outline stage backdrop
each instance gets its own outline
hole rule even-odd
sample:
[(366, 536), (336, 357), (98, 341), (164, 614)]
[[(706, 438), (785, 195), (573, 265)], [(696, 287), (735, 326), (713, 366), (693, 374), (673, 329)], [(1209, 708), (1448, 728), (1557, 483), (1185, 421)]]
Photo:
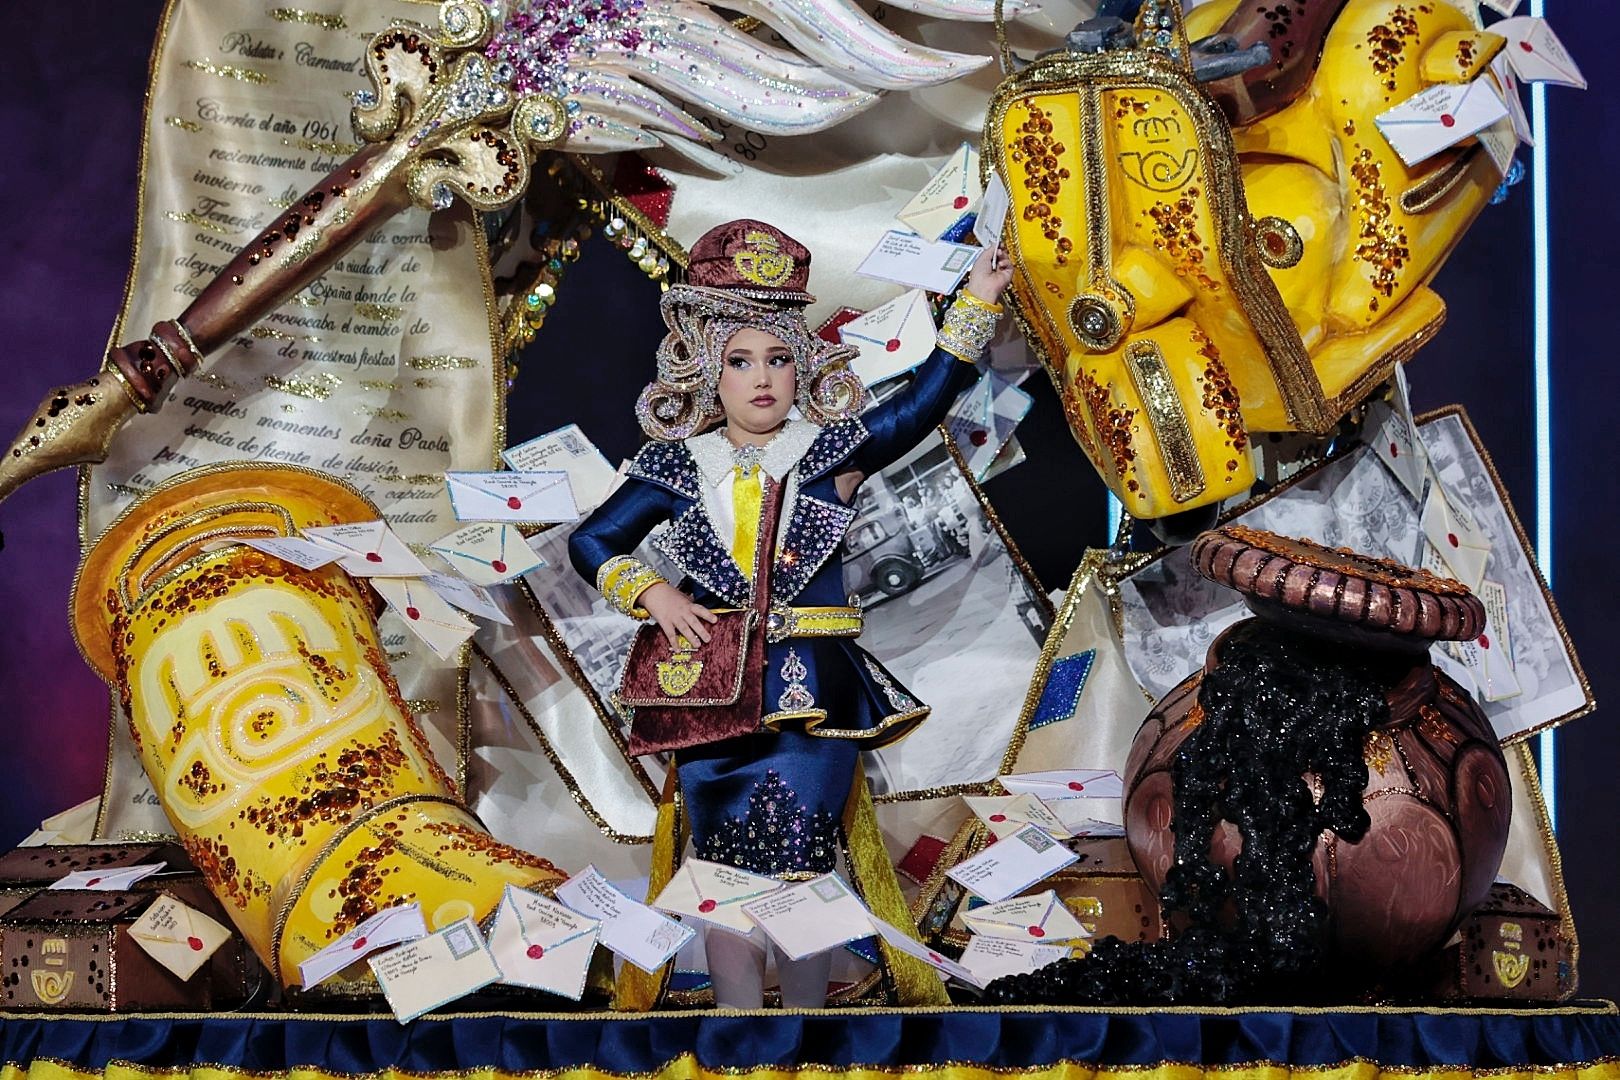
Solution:
[[(0, 308), (9, 359), (0, 369), (0, 423), (6, 438), (51, 385), (81, 376), (96, 364), (119, 306), (131, 253), (139, 132), (146, 59), (162, 5), (158, 0), (124, 0), (84, 9), (70, 5), (38, 5), (12, 38), (13, 60), (0, 71), (0, 111), (12, 148), (0, 161), (0, 190), (11, 209), (9, 254), (0, 266)], [(1593, 38), (1569, 40), (1596, 83), (1592, 92), (1551, 89), (1547, 141), (1551, 153), (1554, 589), (1601, 704), (1614, 687), (1620, 640), (1614, 628), (1613, 542), (1620, 516), (1620, 470), (1616, 470), (1615, 274), (1605, 244), (1620, 237), (1620, 204), (1609, 191), (1620, 170), (1620, 143), (1606, 136), (1620, 120), (1620, 96)], [(9, 639), (0, 645), (0, 688), (5, 691), (7, 796), (0, 804), (0, 846), (20, 840), (42, 818), (99, 791), (106, 739), (107, 694), (78, 657), (67, 628), (65, 602), (78, 554), (75, 475), (63, 472), (34, 483), (0, 507), (0, 605)], [(1537, 519), (1531, 354), (1533, 330), (1529, 180), (1504, 205), (1489, 209), (1437, 282), (1452, 312), (1442, 335), (1407, 368), (1418, 410), (1458, 401), (1467, 407), (1529, 529)], [(561, 302), (525, 359), (510, 405), (510, 438), (514, 443), (574, 420), (616, 461), (639, 442), (629, 405), (639, 384), (621, 373), (647, 369), (658, 334), (655, 287), (617, 251), (594, 242), (563, 284)], [(1619, 803), (1613, 778), (1620, 737), (1603, 710), (1559, 732), (1559, 833), (1574, 914), (1582, 927), (1582, 990), (1590, 995), (1620, 996), (1620, 873), (1608, 842)], [(1018, 431), (1030, 461), (988, 484), (988, 495), (1048, 588), (1064, 585), (1085, 546), (1103, 541), (1103, 490), (1070, 438), (1051, 387), (1036, 379), (1034, 410)], [(1582, 8), (1555, 1), (1548, 14), (1576, 27)]]

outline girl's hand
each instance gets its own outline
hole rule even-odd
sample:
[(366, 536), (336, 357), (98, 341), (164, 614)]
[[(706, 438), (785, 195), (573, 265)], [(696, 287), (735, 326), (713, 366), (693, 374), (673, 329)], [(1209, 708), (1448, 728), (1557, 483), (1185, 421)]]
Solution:
[(988, 303), (999, 303), (1001, 295), (1010, 283), (1013, 272), (1011, 261), (1004, 249), (999, 247), (993, 251), (987, 249), (982, 251), (969, 271), (966, 282), (967, 290), (977, 298)]
[(684, 636), (693, 643), (706, 643), (711, 639), (705, 624), (717, 623), (717, 617), (707, 608), (695, 602), (671, 584), (661, 582), (647, 588), (635, 601), (647, 611), (663, 632), (672, 649), (677, 647), (677, 636)]

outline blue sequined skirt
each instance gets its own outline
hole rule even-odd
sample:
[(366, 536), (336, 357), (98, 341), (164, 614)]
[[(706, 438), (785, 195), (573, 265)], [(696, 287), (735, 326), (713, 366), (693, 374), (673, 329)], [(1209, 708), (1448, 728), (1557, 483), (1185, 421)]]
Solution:
[(764, 732), (677, 752), (675, 765), (697, 856), (772, 877), (803, 877), (834, 871), (841, 842), (843, 816), (861, 750), (899, 739), (927, 716), (929, 710), (870, 655), (846, 638), (799, 638), (767, 646)]

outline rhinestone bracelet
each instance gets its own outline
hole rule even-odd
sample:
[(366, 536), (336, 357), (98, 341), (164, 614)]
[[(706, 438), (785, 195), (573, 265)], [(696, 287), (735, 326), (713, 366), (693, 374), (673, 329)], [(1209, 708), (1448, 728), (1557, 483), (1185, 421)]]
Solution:
[(937, 346), (969, 364), (976, 362), (994, 336), (1003, 309), (1000, 304), (989, 303), (965, 291), (959, 293), (945, 316), (937, 337)]
[(614, 609), (637, 619), (647, 619), (651, 614), (644, 608), (636, 605), (635, 601), (647, 588), (666, 581), (657, 571), (629, 556), (617, 556), (603, 564), (597, 574), (597, 589)]

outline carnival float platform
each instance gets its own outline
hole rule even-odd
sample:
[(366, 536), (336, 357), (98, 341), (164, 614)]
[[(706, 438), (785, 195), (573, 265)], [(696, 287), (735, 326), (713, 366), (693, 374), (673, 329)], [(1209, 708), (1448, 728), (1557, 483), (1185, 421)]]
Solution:
[[(1344, 1080), (1543, 1075), (1598, 1080), (1620, 1077), (1620, 1014), (1610, 1001), (1578, 999), (1521, 1007), (1500, 1003), (1324, 1008), (839, 1008), (823, 1011), (522, 1012), (452, 1006), (402, 1025), (385, 1011), (310, 1010), (125, 1014), (0, 1011), (0, 1080), (275, 1077), (783, 1077), (804, 1075), (1194, 1079), (1275, 1080), (1298, 1071)], [(1482, 467), (1463, 481), (1506, 508), (1510, 540), (1560, 592), (1549, 635), (1577, 641), (1600, 696), (1620, 659), (1609, 579), (1620, 504), (1620, 473), (1608, 466), (1618, 378), (1610, 363), (1614, 273), (1590, 254), (1620, 227), (1620, 209), (1588, 179), (1620, 170), (1615, 140), (1595, 138), (1616, 95), (1597, 81), (1589, 95), (1562, 95), (1539, 121), (1543, 152), (1535, 171), (1460, 242), (1435, 286), (1451, 308), (1446, 327), (1411, 365), (1412, 403), (1452, 423), (1449, 446), (1477, 448)], [(96, 14), (36, 8), (20, 32), (25, 59), (1, 77), (0, 112), (35, 157), (23, 154), (0, 183), (18, 205), (19, 256), (0, 270), (16, 360), (0, 376), (11, 424), (50, 386), (83, 375), (104, 350), (109, 312), (145, 310), (125, 285), (132, 221), (180, 223), (188, 208), (140, 203), (153, 135), (181, 140), (196, 134), (173, 118), (141, 114), (154, 28), (178, 6), (148, 2)], [(99, 792), (116, 822), (162, 821), (149, 790), (114, 778), (112, 759), (134, 760), (107, 722), (108, 696), (76, 654), (62, 615), (79, 554), (109, 517), (124, 475), (86, 470), (78, 482), (63, 473), (10, 498), (1, 517), (0, 606), (11, 612), (23, 645), (0, 648), (0, 682), (13, 702), (4, 761), (11, 776), (0, 846), (9, 847), (50, 814)], [(577, 421), (617, 461), (637, 440), (628, 404), (657, 337), (658, 230), (643, 213), (671, 193), (603, 194), (601, 172), (575, 160), (563, 201), (581, 212), (566, 272), (517, 353), (480, 356), (497, 408), (469, 426), (499, 449)], [(1581, 995), (1620, 996), (1620, 886), (1611, 852), (1619, 739), (1600, 713), (1580, 724), (1519, 739), (1509, 760), (1541, 783), (1524, 801), (1544, 894), (1570, 935), (1581, 920)], [(1025, 593), (1016, 615), (987, 605), (968, 616), (1063, 629), (1084, 619), (1046, 594), (1087, 579), (1074, 573), (1085, 548), (1110, 544), (1104, 487), (1093, 478), (1042, 375), (1020, 434), (1029, 462), (968, 488), (1009, 557), (994, 568)], [(570, 870), (590, 859), (582, 835), (628, 864), (650, 839), (655, 785), (628, 770), (638, 828), (622, 827), (564, 777), (579, 763), (548, 745), (537, 695), (501, 675), (493, 646), (434, 692), (442, 701), (468, 695), (467, 671), (488, 671), (546, 750), (505, 763), (545, 777), (544, 808), (566, 824)], [(547, 835), (492, 782), (486, 807), (504, 813), (491, 830), (544, 854)], [(1046, 681), (1055, 661), (1076, 657), (1054, 632), (1025, 651)], [(452, 744), (453, 780), (468, 797), (480, 781), (478, 757)], [(954, 588), (960, 570), (939, 557), (918, 596)], [(1596, 73), (1597, 33), (1583, 41), (1575, 10), (1560, 25)], [(1576, 661), (1574, 699), (1558, 722), (1590, 711), (1593, 688)], [(553, 635), (546, 658), (584, 684), (575, 655)], [(446, 746), (474, 736), (466, 712), (434, 736)], [(318, 405), (319, 391), (293, 382), (286, 412)], [(237, 343), (262, 361), (282, 340), (269, 334)], [(225, 57), (196, 51), (169, 60), (229, 68)], [(609, 373), (571, 357), (631, 356)], [(300, 130), (294, 137), (326, 144), (344, 133)], [(477, 231), (471, 217), (454, 219), (464, 246)], [(247, 89), (214, 71), (226, 99)], [(1054, 525), (1053, 490), (1062, 491), (1066, 519)], [(764, 150), (737, 134), (735, 157)], [(113, 345), (146, 330), (133, 320)], [(1042, 714), (1038, 691), (1024, 712)]]
[(403, 1027), (386, 1015), (301, 1014), (157, 1015), (127, 1017), (13, 1015), (0, 1022), (0, 1054), (7, 1080), (265, 1077), (425, 1077), (664, 1078), (846, 1076), (866, 1078), (916, 1076), (963, 1080), (982, 1077), (1111, 1078), (1271, 1080), (1305, 1074), (1336, 1080), (1542, 1076), (1571, 1080), (1604, 1080), (1615, 1075), (1620, 1018), (1609, 1003), (1575, 1003), (1557, 1008), (1522, 1010), (1345, 1009), (1309, 1010), (868, 1009), (812, 1012), (680, 1012), (656, 1015), (463, 1013), (424, 1018)]

